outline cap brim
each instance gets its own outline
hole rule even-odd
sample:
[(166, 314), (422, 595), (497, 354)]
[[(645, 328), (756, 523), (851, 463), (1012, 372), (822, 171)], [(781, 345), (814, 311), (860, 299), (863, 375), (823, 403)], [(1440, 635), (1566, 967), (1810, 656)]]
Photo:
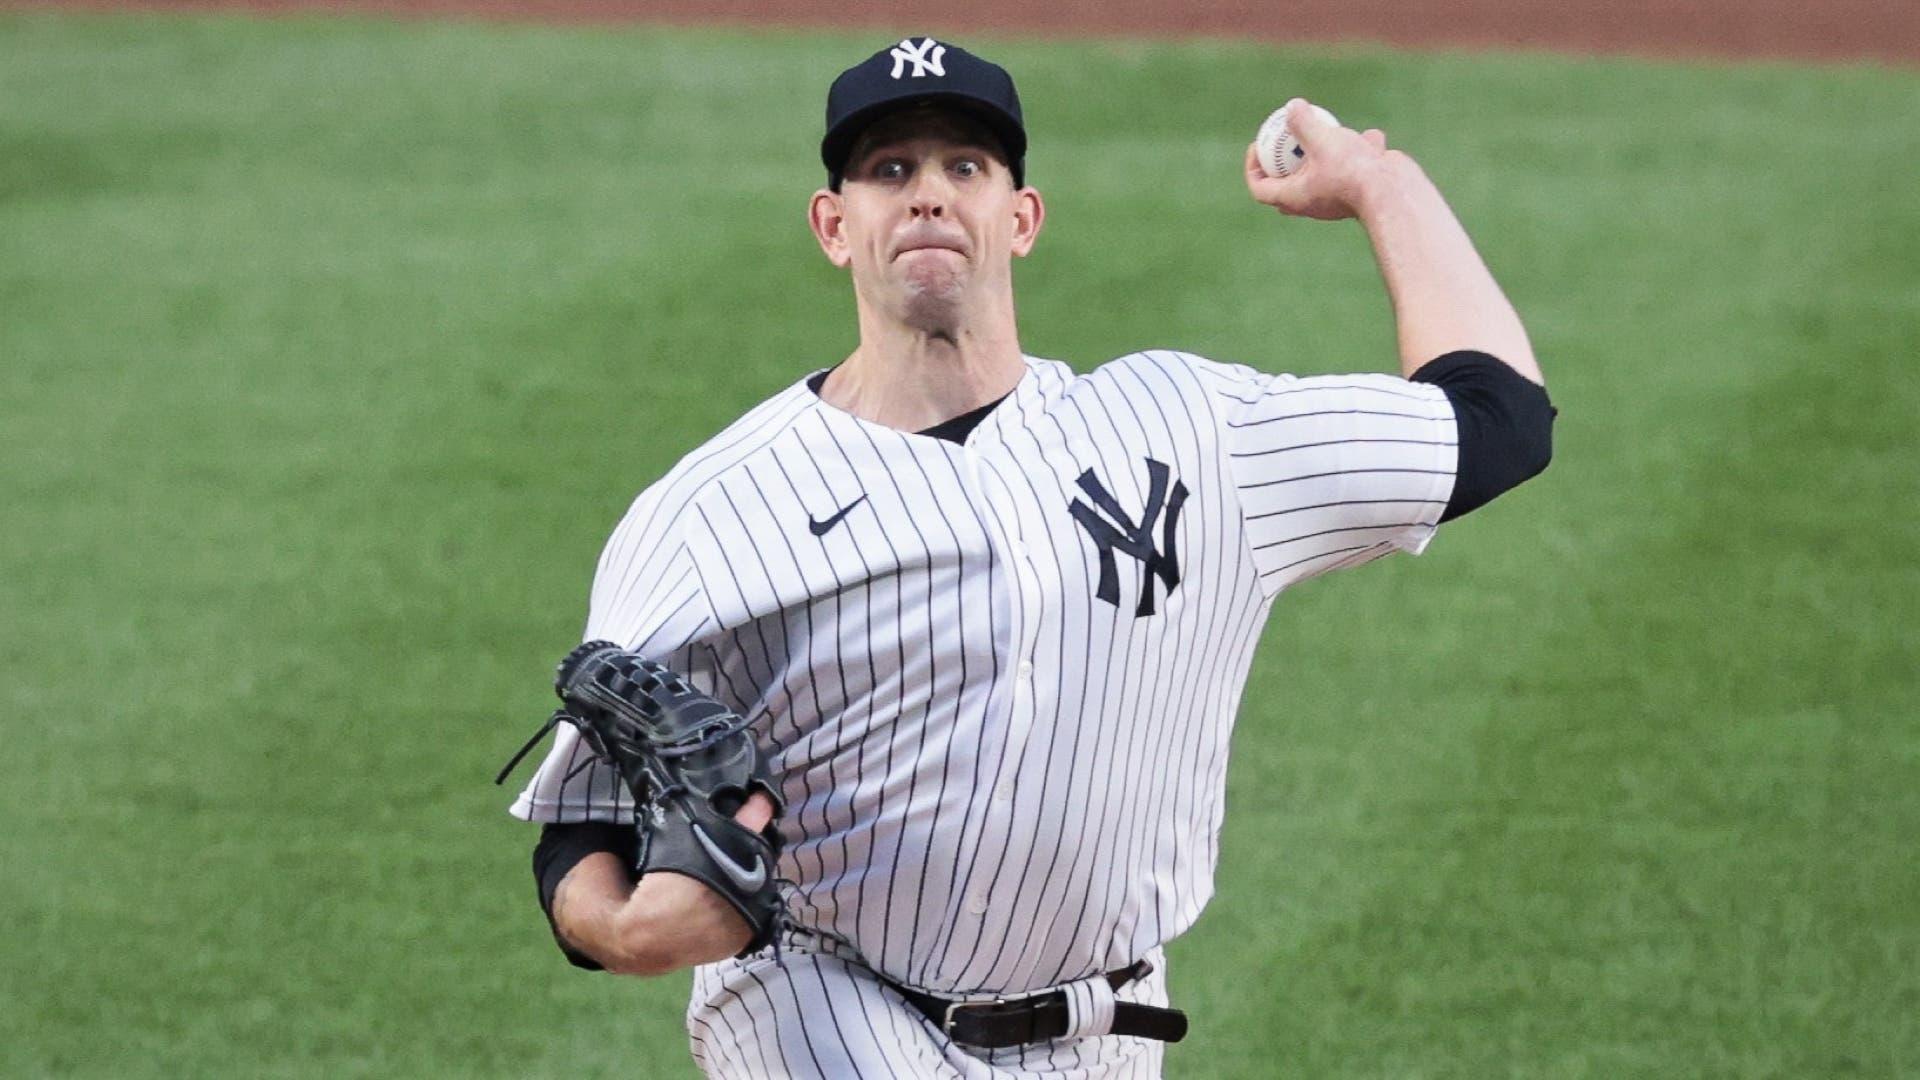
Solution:
[(1026, 148), (1026, 136), (1023, 128), (996, 103), (982, 97), (957, 91), (936, 91), (907, 93), (871, 104), (844, 117), (823, 139), (821, 157), (831, 179), (836, 185), (844, 173), (848, 157), (862, 132), (878, 120), (891, 113), (925, 103), (952, 106), (982, 121), (998, 138), (1009, 165), (1019, 179)]

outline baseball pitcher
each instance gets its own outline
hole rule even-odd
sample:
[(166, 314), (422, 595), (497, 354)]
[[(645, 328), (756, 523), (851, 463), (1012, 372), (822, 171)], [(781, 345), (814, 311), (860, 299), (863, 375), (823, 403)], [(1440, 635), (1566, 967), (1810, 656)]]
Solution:
[(1135, 352), (1082, 374), (1021, 349), (1010, 270), (1041, 241), (1047, 206), (1024, 170), (1029, 135), (1008, 72), (950, 43), (916, 37), (882, 49), (832, 82), (821, 149), (828, 182), (811, 196), (808, 219), (823, 256), (851, 281), (859, 345), (755, 407), (645, 489), (608, 541), (593, 580), (584, 643), (560, 664), (554, 745), (511, 812), (544, 825), (533, 862), (540, 898), (561, 951), (578, 966), (643, 976), (694, 968), (687, 1022), (695, 1062), (712, 1077), (1152, 1077), (1188, 1022), (1168, 996), (1164, 945), (1194, 923), (1211, 895), (1231, 729), (1261, 628), (1274, 601), (1303, 579), (1426, 547), (1441, 523), (1473, 510), (1547, 466), (1554, 413), (1523, 326), (1433, 183), (1377, 131), (1349, 131), (1301, 101), (1288, 105), (1293, 168), (1273, 177), (1251, 145), (1244, 164), (1251, 198), (1290, 216), (1359, 220), (1375, 252), (1398, 326), (1398, 373), (1301, 378), (1174, 351)]

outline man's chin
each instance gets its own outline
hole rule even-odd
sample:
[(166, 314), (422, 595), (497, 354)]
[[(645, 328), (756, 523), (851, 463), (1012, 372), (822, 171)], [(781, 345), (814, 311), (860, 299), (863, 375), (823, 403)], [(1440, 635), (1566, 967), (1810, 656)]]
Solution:
[(934, 336), (953, 337), (959, 324), (960, 305), (953, 299), (920, 295), (910, 297), (903, 313), (903, 322), (911, 329)]
[(921, 316), (937, 317), (958, 311), (965, 293), (965, 280), (963, 276), (943, 267), (916, 267), (920, 272), (908, 274), (904, 286), (904, 307), (910, 323), (919, 324)]

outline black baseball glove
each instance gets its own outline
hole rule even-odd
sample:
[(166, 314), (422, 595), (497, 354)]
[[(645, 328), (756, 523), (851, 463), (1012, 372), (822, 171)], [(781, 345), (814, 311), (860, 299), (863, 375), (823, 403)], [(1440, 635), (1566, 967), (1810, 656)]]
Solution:
[(775, 821), (784, 813), (784, 802), (772, 784), (745, 720), (665, 667), (603, 640), (577, 646), (558, 666), (555, 687), (563, 705), (553, 719), (574, 724), (591, 749), (618, 771), (634, 798), (638, 839), (638, 873), (671, 872), (697, 879), (727, 900), (747, 922), (753, 934), (741, 957), (768, 946), (785, 924), (786, 908), (773, 871), (783, 843), (774, 821), (755, 833), (733, 819), (752, 794), (761, 792), (773, 802)]

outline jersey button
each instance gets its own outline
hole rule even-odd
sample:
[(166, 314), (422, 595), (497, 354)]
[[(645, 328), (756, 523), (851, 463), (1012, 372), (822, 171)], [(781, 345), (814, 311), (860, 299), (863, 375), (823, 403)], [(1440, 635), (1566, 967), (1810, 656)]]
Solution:
[(1013, 797), (1013, 789), (1011, 781), (1003, 781), (996, 789), (994, 793), (995, 800), (1003, 803), (1011, 801)]
[(1030, 680), (1033, 672), (1033, 663), (1029, 660), (1021, 660), (1017, 669), (1019, 678), (1023, 680)]
[(976, 916), (982, 915), (988, 910), (988, 900), (984, 894), (977, 893), (968, 898), (967, 909), (969, 913)]
[(1015, 556), (1022, 560), (1030, 560), (1030, 552), (1027, 546), (1022, 542), (1017, 541), (1012, 544), (1012, 550)]

